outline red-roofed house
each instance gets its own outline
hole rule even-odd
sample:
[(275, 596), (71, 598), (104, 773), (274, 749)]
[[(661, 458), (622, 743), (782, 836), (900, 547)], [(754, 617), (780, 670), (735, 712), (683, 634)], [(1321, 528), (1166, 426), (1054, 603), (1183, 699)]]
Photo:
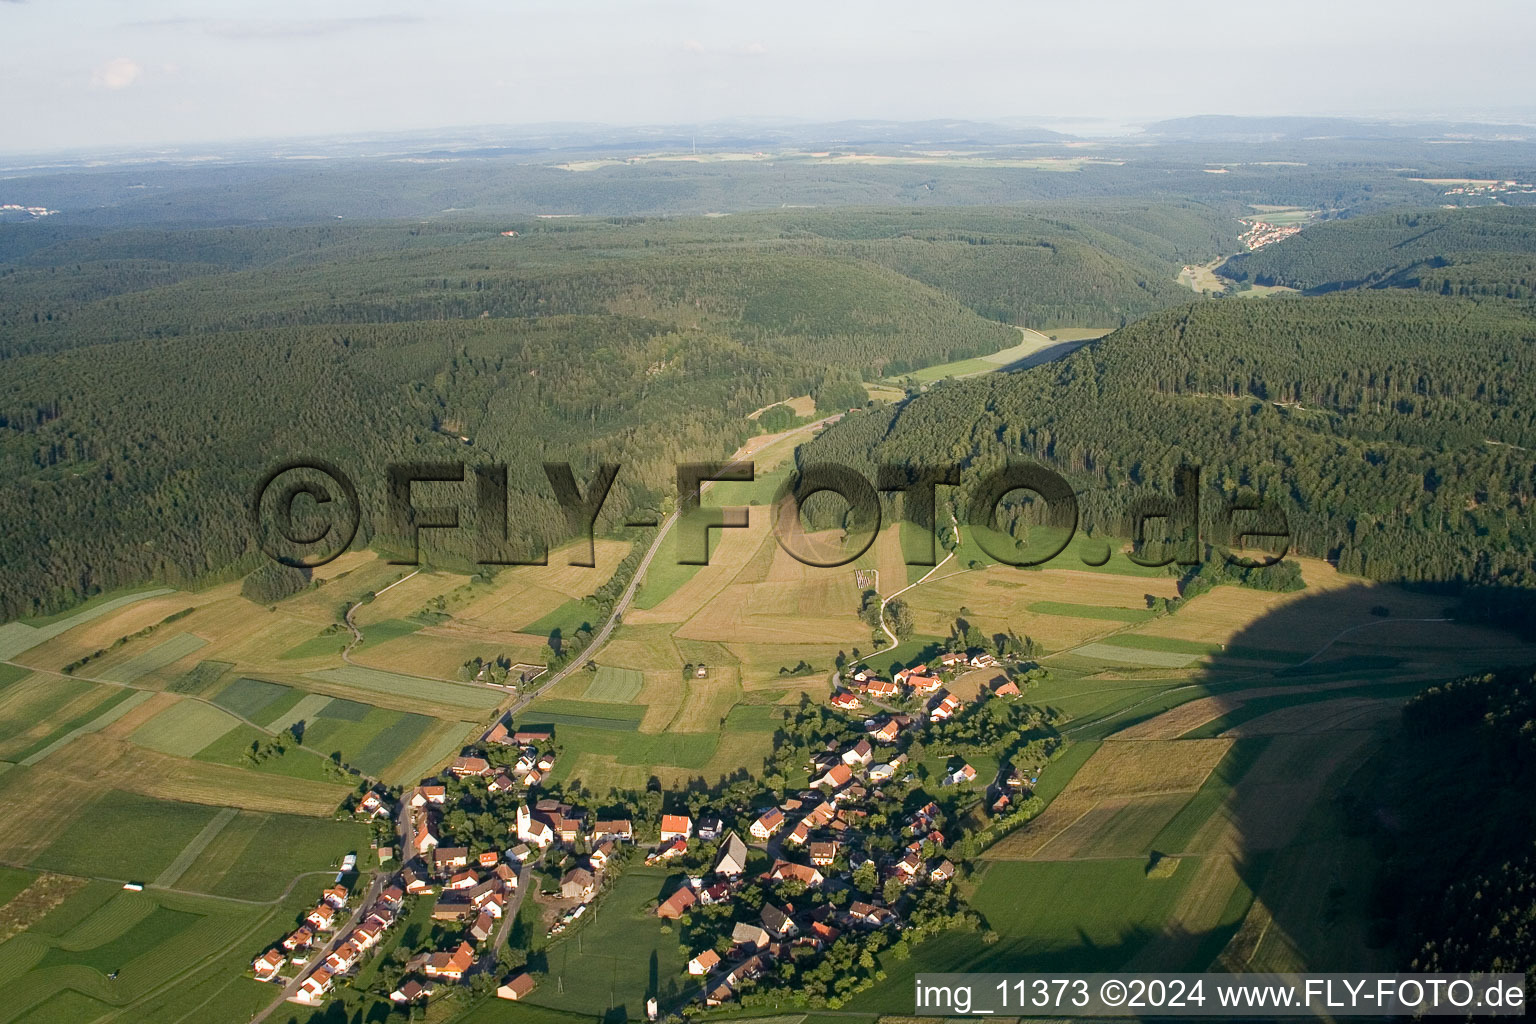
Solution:
[(679, 838), (686, 840), (691, 837), (693, 826), (691, 818), (686, 815), (678, 815), (664, 814), (661, 819), (660, 836), (662, 841)]
[(783, 826), (785, 819), (783, 812), (779, 808), (775, 807), (769, 809), (750, 826), (750, 832), (752, 836), (760, 841), (765, 841), (777, 832)]
[(269, 981), (276, 977), (279, 970), (286, 964), (286, 959), (280, 951), (275, 949), (269, 951), (254, 961), (253, 968), (258, 981)]

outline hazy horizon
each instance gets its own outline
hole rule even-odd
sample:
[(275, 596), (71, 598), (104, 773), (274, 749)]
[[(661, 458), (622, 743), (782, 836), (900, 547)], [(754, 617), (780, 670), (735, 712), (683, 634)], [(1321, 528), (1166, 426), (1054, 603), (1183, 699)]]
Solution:
[(793, 0), (763, 12), (695, 2), (492, 5), (484, 0), (459, 0), (429, 8), (399, 0), (333, 3), (322, 15), (292, 0), (195, 5), (182, 0), (146, 0), (130, 9), (109, 0), (0, 0), (0, 31), (10, 43), (0, 89), (15, 113), (0, 146), (7, 153), (44, 153), (562, 124), (676, 126), (744, 119), (790, 124), (853, 120), (1132, 123), (1203, 114), (1494, 121), (1528, 119), (1535, 76), (1524, 49), (1536, 26), (1536, 8), (1505, 0), (1481, 6), (1476, 18), (1446, 18), (1444, 7), (1417, 0), (1365, 8), (1305, 0), (1279, 17), (1269, 10), (1226, 10), (1219, 22), (1171, 21), (1166, 12), (1118, 0), (1067, 8), (969, 1), (947, 7), (861, 1), (832, 7)]

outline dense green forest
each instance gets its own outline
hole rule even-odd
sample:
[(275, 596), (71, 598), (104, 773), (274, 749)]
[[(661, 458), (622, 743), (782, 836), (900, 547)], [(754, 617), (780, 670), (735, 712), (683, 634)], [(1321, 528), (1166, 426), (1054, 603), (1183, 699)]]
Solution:
[(803, 462), (833, 461), (872, 474), (876, 464), (963, 464), (970, 482), (1008, 460), (1039, 460), (1061, 471), (1077, 489), (1084, 527), (1123, 535), (1131, 502), (1144, 495), (1169, 494), (1178, 463), (1201, 467), (1206, 535), (1225, 541), (1220, 498), (1255, 492), (1278, 503), (1288, 517), (1294, 551), (1336, 559), (1341, 570), (1375, 579), (1531, 584), (1536, 543), (1527, 509), (1536, 491), (1536, 322), (1515, 305), (1383, 292), (1257, 302), (1210, 302), (1151, 315), (1058, 363), (1012, 374), (943, 383), (905, 406), (848, 418), (801, 451)]
[(1231, 257), (1217, 272), (1233, 280), (1264, 285), (1284, 285), (1314, 294), (1348, 288), (1414, 288), (1438, 294), (1530, 300), (1536, 273), (1536, 208), (1493, 207), (1398, 212), (1323, 222), (1265, 248)]
[(1369, 838), (1378, 863), (1373, 909), (1380, 939), (1392, 931), (1405, 954), (1404, 969), (1419, 971), (1494, 971), (1526, 973), (1529, 987), (1536, 984), (1536, 805), (1529, 797), (1536, 780), (1536, 674), (1529, 666), (1461, 678), (1429, 688), (1404, 707), (1404, 726), (1343, 796), (1345, 813)]
[[(368, 511), (382, 508), (385, 463), (403, 460), (507, 461), (520, 540), (557, 540), (564, 528), (539, 462), (623, 463), (610, 514), (655, 503), (671, 488), (676, 461), (722, 458), (755, 429), (746, 414), (794, 395), (811, 394), (828, 410), (862, 403), (859, 381), (1009, 348), (1019, 336), (997, 319), (1041, 324), (1113, 324), (1188, 298), (1170, 282), (1178, 263), (1229, 245), (1236, 222), (1219, 208), (1118, 202), (1026, 211), (791, 211), (698, 219), (515, 220), (509, 223), (150, 229), (37, 238), (27, 225), (0, 227), (0, 357), (6, 370), (0, 388), (0, 506), (15, 525), (0, 542), (10, 581), (0, 599), (4, 618), (64, 606), (98, 590), (152, 578), (184, 583), (253, 563), (243, 506), (266, 468), (299, 457), (325, 458), (352, 474)], [(394, 544), (371, 519), (359, 540)]]

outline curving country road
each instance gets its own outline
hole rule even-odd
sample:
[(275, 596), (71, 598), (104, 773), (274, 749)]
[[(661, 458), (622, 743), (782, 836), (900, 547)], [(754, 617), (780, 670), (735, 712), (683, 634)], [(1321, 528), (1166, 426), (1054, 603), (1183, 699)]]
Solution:
[[(541, 694), (590, 662), (611, 637), (644, 580), (645, 573), (661, 549), (663, 542), (679, 518), (679, 511), (674, 511), (662, 523), (626, 588), (614, 606), (609, 617), (582, 652), (569, 663), (519, 698), (502, 713), (513, 718)], [(796, 434), (813, 431), (837, 421), (843, 414), (839, 413), (778, 433), (754, 438), (736, 451), (729, 461), (738, 462), (760, 450)], [(702, 489), (708, 489), (707, 482)]]

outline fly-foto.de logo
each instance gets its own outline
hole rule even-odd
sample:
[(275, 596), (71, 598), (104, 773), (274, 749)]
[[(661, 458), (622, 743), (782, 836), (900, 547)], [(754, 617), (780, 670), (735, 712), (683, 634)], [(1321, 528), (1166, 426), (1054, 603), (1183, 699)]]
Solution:
[[(779, 487), (771, 505), (773, 535), (785, 552), (807, 566), (832, 569), (855, 561), (872, 546), (883, 520), (881, 495), (901, 495), (901, 516), (927, 541), (905, 555), (906, 565), (935, 566), (940, 530), (939, 487), (961, 488), (969, 495), (946, 517), (955, 542), (964, 528), (990, 560), (1019, 567), (1037, 566), (1060, 556), (1072, 542), (1080, 525), (1078, 493), (1059, 473), (1038, 464), (1019, 461), (967, 479), (959, 466), (881, 466), (873, 479), (845, 466), (827, 462), (802, 466)], [(405, 542), (408, 553), (390, 560), (396, 564), (418, 565), (422, 530), (468, 532), (474, 560), (481, 565), (547, 565), (549, 545), (521, 539), (511, 525), (518, 520), (505, 464), (446, 462), (393, 463), (385, 469), (380, 533)], [(355, 541), (364, 512), (357, 487), (346, 473), (324, 460), (301, 460), (274, 468), (258, 483), (249, 513), (258, 548), (286, 566), (314, 568), (335, 559)], [(1149, 567), (1199, 564), (1204, 550), (1199, 469), (1181, 464), (1173, 473), (1170, 495), (1145, 494), (1130, 500), (1125, 515), (1132, 562)], [(683, 463), (676, 467), (676, 509), (665, 518), (630, 518), (623, 526), (675, 528), (679, 565), (709, 565), (711, 531), (748, 527), (749, 507), (704, 505), (704, 485), (713, 482), (752, 482), (757, 478), (754, 462)], [(583, 485), (568, 463), (543, 463), (545, 477), (574, 544), (568, 565), (593, 567), (596, 526), (622, 467), (603, 463)], [(1291, 537), (1285, 514), (1272, 500), (1220, 498), (1215, 522), (1235, 546), (1261, 541), (1264, 551), (1255, 558), (1226, 552), (1226, 561), (1248, 568), (1275, 564), (1287, 553)], [(802, 513), (807, 500), (824, 493), (843, 505), (836, 546), (807, 534)], [(1021, 500), (1037, 506), (1030, 545), (997, 528), (1000, 511)], [(1088, 566), (1103, 565), (1111, 555), (1107, 544), (1101, 541), (1081, 544), (1077, 557)], [(434, 485), (438, 504), (417, 504), (416, 485)], [(456, 485), (457, 503), (442, 503), (444, 485)]]

